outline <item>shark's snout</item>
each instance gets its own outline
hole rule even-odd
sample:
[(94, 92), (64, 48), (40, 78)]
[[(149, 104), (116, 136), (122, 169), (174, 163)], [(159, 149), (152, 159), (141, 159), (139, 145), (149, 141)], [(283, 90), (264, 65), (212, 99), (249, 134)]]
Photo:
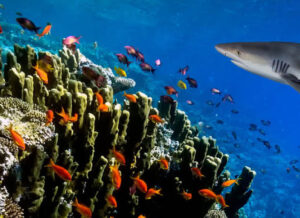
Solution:
[(220, 53), (225, 56), (227, 56), (226, 49), (226, 48), (225, 44), (217, 44), (216, 46), (215, 44), (215, 49)]

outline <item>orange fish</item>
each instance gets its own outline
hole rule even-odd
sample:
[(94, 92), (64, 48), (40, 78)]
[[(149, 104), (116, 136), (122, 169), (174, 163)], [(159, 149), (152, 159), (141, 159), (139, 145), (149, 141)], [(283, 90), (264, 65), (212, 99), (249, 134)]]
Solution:
[(63, 118), (59, 121), (60, 126), (61, 125), (64, 125), (68, 123), (69, 119), (69, 115), (67, 113), (66, 114), (64, 109), (62, 106), (62, 109), (60, 113), (56, 113), (61, 117)]
[(217, 200), (217, 198), (216, 194), (212, 191), (208, 189), (201, 189), (198, 191), (199, 195), (200, 195), (206, 198), (210, 199)]
[(122, 96), (125, 96), (130, 102), (135, 103), (136, 103), (136, 97), (134, 95), (130, 94), (127, 94), (124, 90), (124, 95)]
[(217, 201), (222, 207), (223, 208), (229, 207), (230, 206), (226, 204), (225, 200), (222, 195), (216, 195), (217, 199)]
[(39, 39), (45, 35), (48, 35), (50, 32), (52, 25), (50, 24), (48, 24), (44, 29), (41, 34), (35, 34), (40, 37), (39, 38)]
[(152, 196), (157, 195), (161, 195), (162, 196), (161, 192), (160, 194), (161, 190), (162, 189), (158, 189), (150, 188), (147, 192), (145, 196), (145, 200), (146, 198), (147, 200), (152, 198)]
[(40, 78), (43, 82), (44, 84), (48, 84), (48, 75), (43, 69), (39, 68), (39, 66), (37, 65), (32, 67), (33, 68), (34, 68)]
[(178, 92), (171, 86), (166, 86), (164, 87), (167, 92), (167, 94), (171, 95), (174, 94), (178, 97)]
[(75, 202), (73, 204), (74, 208), (75, 206), (78, 213), (79, 212), (81, 215), (82, 216), (87, 218), (91, 218), (92, 216), (92, 212), (90, 208), (82, 204), (78, 203), (77, 197), (76, 199), (75, 197)]
[(166, 158), (160, 158), (162, 159), (158, 160), (160, 163), (161, 169), (166, 170), (168, 170), (169, 166), (168, 160), (164, 159)]
[(111, 176), (112, 182), (114, 186), (117, 190), (119, 189), (121, 185), (121, 180), (122, 182), (121, 178), (120, 171), (119, 173), (118, 166), (116, 165), (112, 166), (110, 166), (111, 172)]
[(47, 126), (53, 121), (54, 115), (53, 111), (49, 109), (46, 113), (46, 126)]
[(192, 174), (197, 177), (201, 179), (203, 177), (205, 177), (202, 173), (200, 169), (196, 167), (192, 167), (191, 170)]
[(17, 132), (12, 129), (13, 127), (11, 123), (8, 129), (11, 135), (12, 139), (17, 146), (22, 150), (24, 151), (26, 147), (23, 139), (21, 135)]
[(239, 185), (238, 182), (238, 180), (241, 178), (237, 179), (234, 179), (223, 182), (222, 185), (223, 188), (228, 187), (235, 183), (235, 184)]
[(126, 161), (124, 155), (120, 152), (114, 149), (116, 148), (114, 146), (113, 150), (111, 150), (114, 156), (118, 161), (119, 162), (121, 163), (119, 164), (125, 165), (126, 163)]
[(138, 218), (145, 218), (147, 217), (143, 215), (139, 215)]
[(135, 184), (136, 184), (136, 186), (141, 192), (146, 193), (147, 193), (148, 187), (147, 189), (147, 185), (145, 181), (139, 178), (139, 176), (138, 176), (134, 178), (131, 179), (133, 179)]
[(110, 206), (116, 208), (117, 208), (117, 202), (114, 196), (110, 195), (107, 197), (107, 201), (109, 205)]
[(105, 103), (104, 105), (104, 101), (103, 98), (101, 94), (97, 92), (95, 92), (96, 97), (98, 104), (98, 106), (97, 110), (103, 112), (108, 112), (108, 107)]
[(70, 117), (69, 120), (70, 122), (74, 122), (73, 123), (78, 121), (78, 114), (76, 113), (75, 112), (74, 116)]
[(191, 200), (192, 198), (192, 193), (188, 193), (184, 191), (181, 193), (181, 194), (185, 200)]
[(72, 179), (72, 178), (69, 172), (64, 168), (60, 166), (55, 164), (52, 159), (50, 159), (50, 163), (44, 167), (51, 167), (54, 171), (60, 178), (64, 180), (68, 180), (71, 181)]
[(159, 115), (150, 115), (149, 118), (152, 122), (157, 123), (163, 123), (164, 122)]
[(97, 98), (98, 105), (102, 105), (104, 102), (103, 98), (101, 94), (97, 92), (95, 92), (96, 100)]

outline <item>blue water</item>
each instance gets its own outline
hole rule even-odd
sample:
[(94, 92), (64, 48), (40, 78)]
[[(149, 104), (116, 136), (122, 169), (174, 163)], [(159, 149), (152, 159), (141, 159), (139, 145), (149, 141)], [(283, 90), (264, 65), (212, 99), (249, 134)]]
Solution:
[[(161, 58), (163, 65), (152, 75), (145, 73), (136, 74), (128, 68), (128, 76), (136, 80), (137, 86), (128, 92), (140, 90), (153, 97), (155, 106), (160, 95), (166, 94), (163, 88), (166, 84), (176, 86), (177, 81), (185, 78), (177, 73), (179, 67), (190, 65), (189, 77), (197, 79), (199, 88), (179, 92), (179, 109), (184, 109), (195, 126), (200, 121), (212, 126), (214, 130), (206, 130), (205, 134), (216, 137), (221, 150), (230, 154), (230, 162), (227, 168), (236, 176), (245, 164), (258, 172), (252, 187), (254, 191), (250, 201), (244, 208), (248, 217), (300, 217), (300, 199), (299, 174), (292, 169), (290, 173), (285, 172), (290, 160), (300, 158), (299, 126), (300, 122), (300, 94), (288, 86), (274, 82), (247, 72), (231, 64), (229, 60), (215, 51), (214, 45), (218, 43), (240, 41), (284, 41), (299, 42), (300, 36), (299, 24), (300, 16), (300, 2), (295, 0), (271, 0), (267, 1), (249, 0), (238, 1), (230, 0), (185, 0), (142, 0), (138, 1), (126, 0), (86, 0), (63, 1), (11, 0), (2, 2), (5, 6), (0, 17), (10, 23), (15, 23), (16, 11), (22, 12), (23, 16), (35, 21), (36, 25), (43, 26), (50, 21), (53, 26), (49, 40), (57, 40), (70, 35), (82, 35), (80, 47), (92, 47), (92, 42), (97, 41), (100, 47), (112, 53), (125, 52), (123, 45), (133, 45), (143, 52), (147, 61), (153, 65), (156, 59)], [(226, 103), (217, 108), (206, 104), (207, 99), (218, 103), (221, 97), (211, 95), (210, 90), (213, 86), (233, 96), (235, 104)], [(266, 136), (248, 130), (249, 123), (255, 123), (266, 132)], [(272, 149), (268, 149), (256, 140), (257, 136), (263, 138), (271, 143)], [(270, 120), (272, 123), (270, 127), (261, 126), (260, 119)], [(276, 154), (274, 148), (275, 143), (281, 147), (281, 154)], [(190, 106), (185, 103), (188, 99), (194, 101), (196, 105)], [(231, 134), (232, 130), (236, 132), (238, 137), (235, 141)], [(223, 119), (225, 124), (216, 124), (217, 119)], [(232, 109), (238, 110), (240, 114), (231, 114)], [(241, 148), (234, 148), (233, 143), (238, 143)], [(223, 141), (229, 139), (229, 144)], [(89, 57), (95, 61), (95, 57)]]

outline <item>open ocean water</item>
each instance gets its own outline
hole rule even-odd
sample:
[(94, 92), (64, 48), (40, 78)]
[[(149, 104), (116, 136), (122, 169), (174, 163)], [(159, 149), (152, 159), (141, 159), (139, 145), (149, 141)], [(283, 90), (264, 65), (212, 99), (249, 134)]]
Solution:
[[(153, 98), (155, 107), (160, 96), (165, 94), (164, 86), (169, 85), (176, 87), (178, 80), (186, 81), (186, 77), (178, 73), (178, 69), (189, 65), (188, 75), (198, 81), (198, 89), (179, 90), (178, 107), (185, 111), (194, 125), (198, 126), (201, 135), (210, 135), (217, 139), (217, 143), (221, 150), (230, 155), (230, 161), (226, 168), (234, 175), (239, 175), (243, 165), (249, 166), (258, 172), (252, 185), (254, 193), (244, 208), (246, 215), (251, 218), (274, 217), (300, 217), (300, 173), (293, 169), (292, 165), (299, 170), (300, 163), (290, 164), (290, 160), (300, 160), (300, 94), (289, 86), (278, 83), (250, 73), (233, 65), (230, 60), (217, 52), (214, 47), (218, 43), (232, 42), (275, 41), (300, 42), (300, 0), (245, 0), (241, 1), (205, 0), (121, 0), (75, 0), (71, 1), (59, 0), (4, 0), (0, 2), (5, 6), (0, 15), (1, 22), (16, 24), (16, 12), (21, 12), (23, 16), (32, 20), (39, 26), (43, 26), (49, 21), (52, 25), (51, 35), (42, 40), (60, 42), (62, 38), (71, 35), (82, 36), (78, 49), (89, 50), (92, 55), (86, 55), (97, 63), (101, 64), (101, 52), (114, 53), (124, 52), (124, 45), (133, 45), (142, 51), (148, 62), (154, 65), (155, 59), (160, 59), (162, 64), (153, 75), (146, 73), (133, 74), (129, 67), (127, 71), (128, 77), (133, 78), (138, 85), (129, 92), (142, 91)], [(211, 94), (211, 88), (216, 88), (233, 97), (235, 103), (223, 102), (216, 108), (216, 103), (221, 102), (222, 96)], [(25, 33), (20, 39), (16, 38), (15, 42), (25, 46), (29, 34)], [(269, 150), (258, 138), (268, 141), (271, 146)], [(249, 130), (250, 124), (258, 126), (256, 131)], [(263, 125), (261, 120), (272, 121), (269, 126)], [(95, 51), (92, 44), (97, 41), (99, 48)], [(194, 101), (194, 105), (187, 105), (186, 100)], [(280, 152), (274, 148), (276, 144), (280, 147)], [(1, 38), (0, 43), (5, 44), (5, 38)], [(56, 52), (60, 47), (50, 47)], [(122, 98), (119, 93), (116, 98)], [(232, 113), (232, 109), (239, 113)]]

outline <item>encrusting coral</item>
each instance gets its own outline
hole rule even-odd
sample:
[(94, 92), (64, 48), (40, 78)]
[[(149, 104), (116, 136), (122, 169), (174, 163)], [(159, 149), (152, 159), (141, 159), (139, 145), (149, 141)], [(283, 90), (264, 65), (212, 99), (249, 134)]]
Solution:
[[(23, 48), (15, 44), (13, 53), (9, 51), (4, 69), (5, 86), (1, 88), (0, 109), (0, 155), (14, 160), (9, 164), (0, 163), (0, 172), (3, 179), (1, 186), (7, 188), (9, 197), (19, 205), (10, 201), (11, 208), (21, 206), (24, 210), (25, 217), (76, 217), (80, 216), (71, 206), (77, 197), (79, 203), (91, 209), (94, 217), (136, 217), (140, 214), (144, 214), (148, 217), (192, 217), (195, 213), (199, 217), (204, 217), (207, 212), (214, 208), (216, 201), (201, 196), (197, 193), (199, 189), (210, 189), (220, 194), (222, 190), (221, 183), (229, 178), (228, 172), (222, 173), (230, 157), (219, 150), (214, 139), (205, 137), (199, 139), (186, 114), (177, 109), (177, 104), (159, 103), (158, 110), (152, 106), (152, 99), (140, 91), (135, 94), (136, 103), (125, 100), (123, 106), (113, 101), (113, 94), (131, 87), (135, 84), (133, 80), (115, 77), (110, 70), (94, 64), (76, 50), (75, 53), (65, 47), (59, 53), (59, 57), (48, 52), (36, 52), (29, 46)], [(241, 175), (246, 185), (236, 186), (226, 198), (229, 208), (237, 204), (235, 199), (242, 198), (247, 201), (247, 191), (255, 175), (246, 177), (245, 173)], [(27, 145), (25, 151), (18, 150), (6, 128), (11, 121)], [(105, 77), (106, 82), (100, 86), (82, 76), (82, 67), (88, 67), (99, 76)], [(41, 64), (46, 59), (50, 67), (45, 64), (47, 70), (48, 82), (42, 81), (33, 66)], [(146, 198), (143, 189), (161, 190), (161, 195)], [(71, 178), (65, 181), (54, 169), (55, 162), (55, 167), (62, 167)], [(165, 124), (158, 124), (150, 120), (149, 116), (160, 115), (165, 119)], [(50, 109), (55, 114), (51, 125), (46, 125), (46, 113)], [(200, 178), (194, 176), (190, 168), (200, 169), (204, 176)], [(113, 195), (118, 203), (117, 209), (113, 207), (108, 199), (108, 195)], [(189, 201), (182, 196), (183, 191), (191, 192), (193, 196)], [(124, 155), (126, 162), (120, 163), (120, 154)], [(139, 187), (144, 180), (148, 187)], [(161, 167), (162, 160), (168, 165), (164, 168)], [(54, 164), (49, 165), (50, 158)]]

